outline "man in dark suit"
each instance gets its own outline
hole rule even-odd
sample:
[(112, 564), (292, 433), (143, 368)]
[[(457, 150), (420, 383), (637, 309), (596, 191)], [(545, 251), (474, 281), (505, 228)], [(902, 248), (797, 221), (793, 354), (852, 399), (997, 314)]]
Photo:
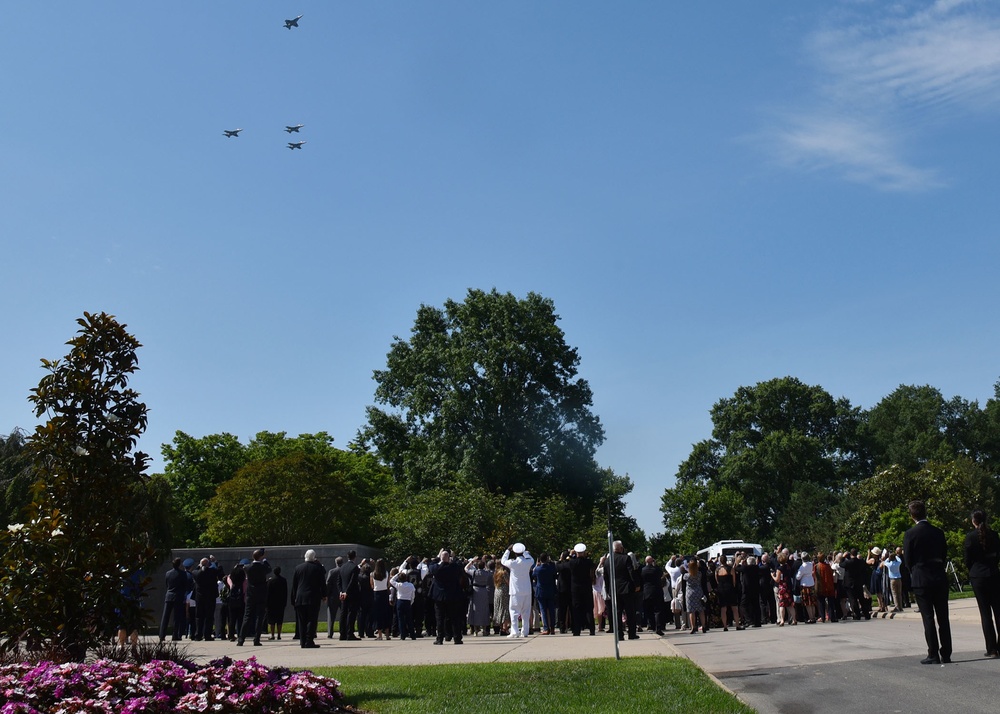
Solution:
[(172, 640), (177, 641), (181, 640), (185, 625), (185, 610), (187, 586), (187, 574), (182, 568), (182, 559), (174, 558), (171, 563), (172, 567), (166, 574), (166, 586), (164, 607), (159, 630), (159, 641), (164, 641), (167, 629), (172, 615), (174, 620)]
[(327, 571), (326, 584), (327, 612), (328, 630), (327, 638), (332, 639), (334, 635), (334, 623), (337, 622), (340, 605), (341, 582), (340, 575), (340, 570), (344, 560), (342, 556), (338, 556), (335, 560), (335, 567)]
[(591, 637), (595, 635), (594, 601), (593, 588), (596, 566), (586, 553), (586, 544), (578, 543), (574, 548), (574, 555), (568, 560), (571, 579), (570, 585), (571, 613), (571, 627), (573, 636), (580, 636), (582, 629), (587, 629)]
[(568, 624), (572, 627), (572, 617), (571, 576), (568, 550), (563, 550), (556, 564), (557, 586), (557, 618), (558, 628), (561, 633), (566, 633)]
[(263, 548), (253, 551), (253, 561), (245, 567), (246, 581), (246, 601), (243, 620), (237, 641), (237, 646), (243, 646), (245, 639), (252, 634), (254, 646), (261, 646), (260, 637), (264, 628), (267, 599), (267, 577), (271, 570), (270, 566), (264, 556), (265, 552)]
[[(922, 501), (913, 501), (908, 506), (909, 513), (915, 525), (904, 533), (903, 548), (904, 563), (910, 569), (912, 587), (923, 622), (928, 651), (927, 657), (920, 661), (923, 664), (951, 663), (952, 646), (949, 616), (949, 588), (945, 567), (947, 560), (947, 546), (945, 536), (942, 530), (930, 524), (926, 519), (926, 507)], [(935, 616), (937, 620), (937, 631), (935, 627)]]
[[(614, 571), (616, 597), (619, 617), (624, 615), (629, 639), (634, 640), (640, 638), (636, 632), (636, 594), (639, 589), (635, 572), (635, 567), (630, 556), (624, 552), (622, 541), (615, 541), (609, 564)], [(617, 633), (619, 640), (624, 640), (624, 635), (620, 622), (614, 622), (616, 618), (612, 618), (613, 632)]]
[(657, 635), (663, 636), (663, 613), (664, 605), (663, 584), (663, 572), (656, 564), (653, 556), (647, 556), (643, 567), (640, 572), (640, 577), (642, 584), (642, 599), (643, 611), (646, 622), (646, 630), (655, 630)]
[(193, 573), (195, 592), (196, 614), (196, 625), (194, 639), (199, 640), (212, 641), (215, 616), (215, 607), (218, 594), (219, 570), (212, 566), (208, 558), (202, 558), (198, 568)]
[(300, 635), (300, 648), (317, 648), (321, 646), (315, 642), (318, 617), (322, 601), (326, 595), (325, 568), (317, 561), (315, 551), (310, 549), (305, 552), (305, 560), (294, 571), (291, 589), (291, 595), (296, 614), (297, 628)]
[(442, 548), (438, 556), (438, 562), (430, 566), (429, 573), (433, 578), (429, 596), (434, 602), (436, 621), (436, 634), (435, 645), (442, 645), (446, 632), (446, 622), (450, 624), (451, 634), (456, 645), (463, 644), (464, 620), (466, 609), (466, 600), (463, 581), (466, 577), (465, 572), (459, 564), (451, 559), (451, 554)]
[(853, 619), (858, 621), (863, 617), (867, 620), (871, 620), (871, 600), (864, 596), (864, 588), (868, 581), (868, 567), (865, 561), (858, 556), (857, 548), (852, 548), (841, 561), (841, 569), (843, 573), (843, 584), (849, 601)]
[(340, 579), (341, 589), (339, 597), (341, 602), (340, 615), (340, 627), (339, 640), (358, 640), (359, 638), (354, 634), (354, 630), (358, 614), (358, 608), (361, 594), (359, 582), (360, 572), (359, 568), (355, 562), (356, 552), (352, 550), (348, 552), (347, 561), (340, 567)]

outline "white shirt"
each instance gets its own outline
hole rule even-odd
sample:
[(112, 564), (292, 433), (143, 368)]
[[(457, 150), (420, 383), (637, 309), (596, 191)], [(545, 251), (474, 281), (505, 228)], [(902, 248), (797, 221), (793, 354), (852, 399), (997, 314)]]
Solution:
[(514, 559), (510, 559), (510, 551), (506, 550), (500, 562), (510, 570), (509, 593), (511, 596), (523, 594), (531, 592), (531, 585), (530, 574), (535, 561), (526, 549), (523, 554), (518, 556)]
[(401, 574), (397, 574), (390, 581), (396, 592), (396, 596), (397, 600), (406, 601), (413, 601), (415, 593), (415, 586), (404, 578), (400, 581)]
[(813, 576), (813, 563), (810, 561), (804, 561), (799, 568), (796, 576), (803, 586), (808, 587), (813, 587), (815, 583)]

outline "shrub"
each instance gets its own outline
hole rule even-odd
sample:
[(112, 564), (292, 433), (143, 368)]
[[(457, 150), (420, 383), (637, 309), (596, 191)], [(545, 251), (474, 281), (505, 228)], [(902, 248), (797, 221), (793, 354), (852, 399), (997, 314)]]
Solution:
[(91, 712), (105, 714), (169, 714), (187, 712), (216, 712), (220, 714), (294, 714), (342, 712), (351, 710), (341, 704), (342, 694), (337, 680), (316, 675), (307, 671), (295, 672), (282, 668), (271, 669), (260, 664), (253, 657), (244, 661), (234, 661), (228, 658), (214, 660), (204, 667), (163, 660), (139, 664), (101, 659), (87, 663), (22, 662), (0, 666), (0, 714), (79, 714)]

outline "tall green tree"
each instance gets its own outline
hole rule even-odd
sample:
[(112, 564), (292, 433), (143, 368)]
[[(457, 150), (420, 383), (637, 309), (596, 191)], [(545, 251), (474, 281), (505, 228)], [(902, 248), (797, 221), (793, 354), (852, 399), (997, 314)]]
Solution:
[(679, 467), (674, 486), (666, 490), (661, 507), (666, 529), (683, 546), (700, 548), (722, 538), (741, 538), (766, 543), (773, 540), (783, 520), (790, 528), (792, 514), (785, 515), (795, 493), (797, 506), (818, 490), (836, 491), (864, 476), (868, 461), (858, 431), (862, 414), (845, 399), (836, 399), (820, 387), (808, 385), (790, 376), (739, 388), (732, 397), (720, 400), (712, 407), (713, 438), (695, 445), (689, 458)]
[[(350, 542), (371, 543), (374, 535), (370, 520), (372, 515), (370, 502), (365, 494), (352, 487), (352, 481), (362, 480), (353, 472), (360, 457), (354, 454), (340, 451), (335, 454), (310, 454), (298, 452), (268, 460), (254, 461), (245, 466), (231, 479), (220, 485), (215, 496), (207, 503), (205, 541), (211, 545), (247, 546), (258, 545), (291, 545)], [(392, 486), (391, 479), (383, 467), (382, 484)]]
[(605, 437), (598, 417), (591, 411), (592, 394), (588, 383), (577, 375), (580, 358), (576, 349), (567, 345), (552, 301), (532, 292), (522, 299), (495, 291), (470, 290), (463, 302), (446, 301), (443, 309), (421, 305), (408, 341), (396, 337), (388, 354), (386, 369), (374, 371), (376, 403), (387, 407), (368, 407), (368, 424), (359, 431), (357, 443), (361, 449), (373, 449), (411, 493), (448, 483), (455, 477), (497, 494), (530, 490), (596, 497), (602, 486), (593, 454)]
[(146, 468), (149, 456), (136, 450), (137, 441), (147, 424), (146, 407), (127, 383), (138, 368), (136, 353), (140, 343), (110, 315), (84, 313), (77, 336), (67, 343), (72, 348), (64, 360), (41, 360), (47, 373), (29, 396), (37, 415), (47, 417), (26, 442), (39, 478), (24, 522), (0, 531), (0, 543), (5, 551), (0, 578), (0, 640), (8, 650), (26, 644), (60, 650), (71, 659), (82, 660), (88, 648), (98, 643), (119, 620), (135, 621), (141, 618), (141, 603), (122, 594), (123, 583), (140, 568), (152, 568), (155, 551)]
[(196, 546), (200, 544), (207, 525), (203, 516), (208, 504), (219, 486), (233, 477), (248, 461), (247, 449), (236, 436), (228, 433), (214, 434), (196, 438), (177, 430), (171, 443), (161, 445), (166, 482), (170, 485), (173, 508), (173, 529), (178, 542), (186, 546)]
[(980, 411), (977, 403), (967, 401), (957, 396), (947, 401), (939, 390), (930, 386), (901, 385), (868, 412), (863, 434), (869, 445), (876, 465), (880, 468), (897, 465), (914, 472), (930, 461), (947, 461), (959, 455), (975, 458), (978, 451), (976, 426), (980, 423)]

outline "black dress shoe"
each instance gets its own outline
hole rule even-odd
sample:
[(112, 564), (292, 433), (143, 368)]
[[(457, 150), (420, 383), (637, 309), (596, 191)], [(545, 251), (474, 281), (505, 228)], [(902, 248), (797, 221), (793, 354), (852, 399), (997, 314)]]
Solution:
[(941, 664), (941, 659), (935, 655), (934, 657), (928, 656), (920, 661), (921, 664)]
[(950, 664), (952, 661), (950, 656), (941, 656), (941, 663), (944, 664)]

